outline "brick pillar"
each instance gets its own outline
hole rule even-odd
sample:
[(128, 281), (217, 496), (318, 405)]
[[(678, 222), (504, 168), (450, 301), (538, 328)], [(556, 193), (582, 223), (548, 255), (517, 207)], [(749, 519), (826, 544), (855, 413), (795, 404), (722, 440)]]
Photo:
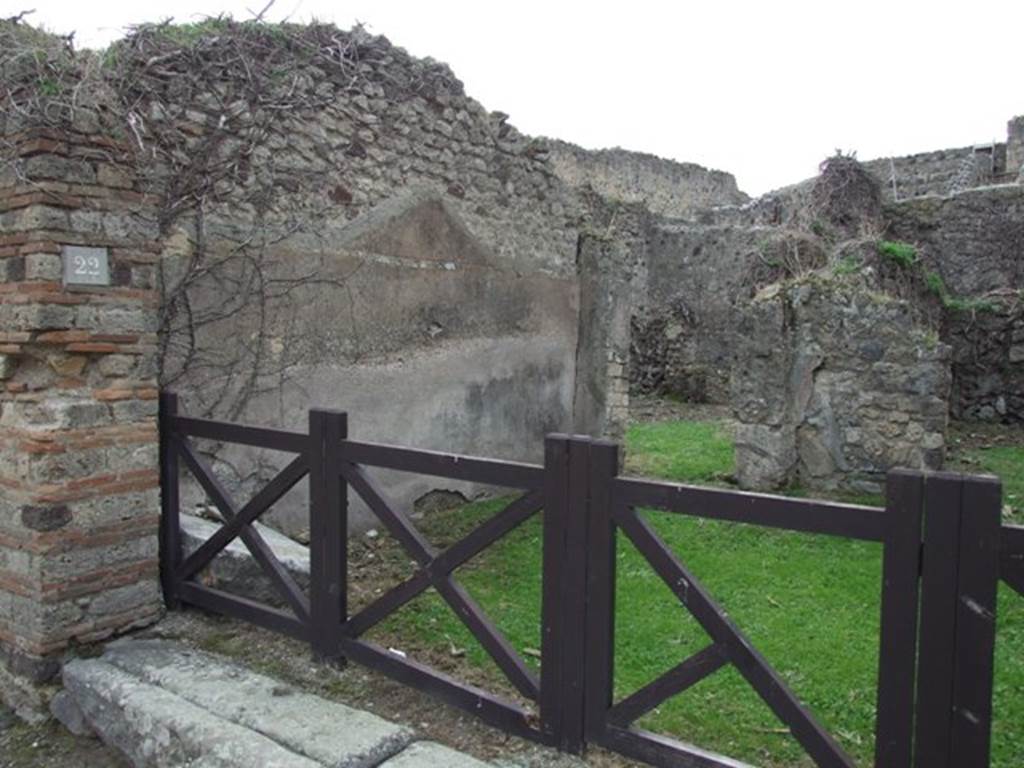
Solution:
[[(71, 644), (92, 642), (154, 621), (162, 611), (157, 576), (158, 469), (156, 355), (156, 238), (145, 198), (137, 189), (122, 147), (101, 137), (72, 132), (4, 137), (18, 147), (19, 168), (0, 171), (0, 697), (14, 698), (56, 674), (60, 655)], [(69, 245), (107, 248), (111, 286), (70, 289), (62, 283), (62, 249)]]

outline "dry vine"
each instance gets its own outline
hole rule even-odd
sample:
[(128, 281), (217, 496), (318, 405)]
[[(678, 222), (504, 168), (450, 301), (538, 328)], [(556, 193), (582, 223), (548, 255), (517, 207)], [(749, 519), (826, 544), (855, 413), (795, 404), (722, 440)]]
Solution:
[(882, 212), (882, 198), (879, 184), (856, 158), (856, 153), (846, 154), (837, 149), (836, 154), (822, 162), (819, 168), (820, 173), (812, 186), (810, 207), (813, 220), (836, 228), (849, 238), (877, 233)]
[[(324, 167), (367, 152), (355, 134), (342, 148), (323, 140), (313, 146), (310, 168), (286, 167), (275, 158), (303, 126), (342, 101), (366, 99), (368, 94), (389, 100), (418, 95), (434, 100), (463, 90), (446, 66), (429, 61), (402, 67), (383, 66), (405, 53), (358, 27), (346, 33), (330, 25), (265, 24), (262, 12), (251, 22), (219, 17), (189, 25), (158, 24), (137, 26), (103, 53), (75, 50), (73, 39), (47, 35), (23, 23), (21, 16), (0, 22), (0, 135), (39, 127), (118, 136), (130, 150), (116, 160), (129, 166), (155, 204), (152, 224), (163, 241), (176, 236), (181, 245), (177, 257), (160, 259), (159, 379), (168, 388), (186, 380), (199, 401), (193, 406), (205, 414), (236, 418), (256, 393), (281, 386), (295, 360), (293, 339), (287, 338), (288, 312), (299, 290), (312, 285), (345, 286), (346, 278), (323, 278), (312, 272), (297, 275), (277, 263), (274, 249), (297, 235), (314, 242), (331, 201), (302, 193), (322, 185)], [(28, 184), (12, 145), (0, 146), (0, 161)], [(210, 342), (212, 329), (233, 330), (231, 347)]]

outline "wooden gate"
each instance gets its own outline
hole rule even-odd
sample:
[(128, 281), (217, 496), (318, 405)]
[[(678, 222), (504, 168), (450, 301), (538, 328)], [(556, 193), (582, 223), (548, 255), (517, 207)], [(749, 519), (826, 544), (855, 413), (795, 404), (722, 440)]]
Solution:
[[(336, 662), (351, 659), (463, 708), (502, 730), (577, 754), (592, 743), (659, 766), (736, 767), (739, 761), (634, 727), (636, 721), (662, 702), (731, 664), (783, 723), (817, 766), (832, 768), (855, 764), (638, 510), (644, 509), (881, 543), (883, 547), (875, 768), (984, 768), (989, 762), (996, 585), (1000, 577), (1024, 595), (1024, 529), (1000, 525), (1000, 485), (995, 479), (903, 471), (890, 472), (884, 509), (633, 479), (619, 476), (619, 446), (587, 438), (553, 435), (546, 439), (544, 465), (491, 460), (349, 440), (345, 414), (313, 410), (305, 434), (179, 416), (174, 394), (161, 396), (162, 584), (169, 608), (191, 604), (309, 642), (317, 659)], [(616, 541), (624, 535), (711, 639), (709, 645), (618, 702), (613, 700)], [(540, 675), (535, 673), (452, 574), (456, 569), (543, 510), (543, 553)], [(363, 635), (430, 587), (441, 596), (534, 711), (364, 640)], [(447, 549), (437, 550), (370, 474), (372, 467), (514, 488), (523, 495)], [(415, 563), (415, 573), (352, 616), (347, 607), (347, 514), (349, 493), (357, 494)], [(308, 596), (291, 578), (252, 524), (307, 474), (310, 482), (311, 579)], [(295, 457), (247, 503), (238, 506), (190, 441), (195, 437), (289, 452)], [(198, 583), (197, 575), (235, 538), (240, 538), (280, 594), (287, 609), (272, 607)], [(222, 528), (185, 558), (181, 548), (178, 490), (181, 463), (193, 475), (224, 518)]]

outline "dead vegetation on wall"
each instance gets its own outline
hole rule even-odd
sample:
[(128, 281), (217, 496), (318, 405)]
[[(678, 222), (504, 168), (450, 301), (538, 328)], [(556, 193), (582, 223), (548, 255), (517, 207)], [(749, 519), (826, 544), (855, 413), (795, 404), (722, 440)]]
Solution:
[[(165, 388), (188, 387), (195, 412), (236, 419), (255, 395), (284, 385), (302, 347), (291, 308), (314, 286), (352, 298), (348, 276), (281, 264), (280, 254), (297, 242), (305, 254), (330, 251), (324, 236), (324, 221), (354, 218), (370, 201), (359, 183), (370, 176), (392, 191), (402, 187), (405, 173), (387, 175), (379, 168), (385, 155), (376, 143), (390, 106), (408, 103), (446, 120), (451, 147), (481, 118), (460, 111), (467, 103), (462, 84), (445, 64), (416, 58), (358, 27), (348, 32), (326, 24), (270, 24), (219, 17), (189, 25), (149, 24), (136, 27), (104, 52), (77, 51), (72, 39), (47, 35), (14, 18), (0, 23), (0, 133), (11, 136), (29, 131), (67, 131), (116, 138), (111, 147), (134, 172), (149, 204), (137, 214), (153, 220), (166, 247), (160, 263), (160, 382)], [(0, 162), (26, 183), (32, 183), (26, 168), (0, 146)], [(491, 144), (519, 141), (517, 132), (496, 118)], [(397, 138), (407, 154), (425, 156), (414, 138)], [(469, 195), (465, 182), (451, 180), (447, 191), (458, 199)], [(507, 170), (497, 186), (519, 184), (514, 172)], [(210, 329), (234, 341), (229, 345), (210, 340)]]
[[(194, 26), (142, 25), (102, 53), (76, 51), (71, 38), (50, 36), (12, 19), (0, 25), (1, 113), (7, 137), (36, 130), (103, 135), (120, 140), (116, 150), (138, 178), (152, 206), (137, 213), (154, 219), (160, 234), (172, 243), (170, 258), (161, 259), (160, 382), (169, 388), (188, 378), (199, 380), (196, 389), (200, 412), (236, 418), (256, 390), (260, 376), (286, 373), (288, 358), (271, 356), (267, 305), (320, 278), (313, 274), (282, 276), (269, 261), (270, 248), (299, 231), (315, 232), (326, 207), (296, 205), (286, 192), (315, 181), (294, 170), (284, 173), (262, 162), (299, 122), (327, 106), (339, 93), (365, 85), (358, 63), (379, 53), (384, 44), (358, 30), (347, 34), (328, 26), (273, 26), (213, 18)], [(245, 209), (244, 225), (231, 232), (218, 232), (214, 247), (207, 226), (209, 217), (230, 206)], [(201, 342), (205, 328), (226, 323), (245, 329), (237, 345), (212, 349)], [(411, 88), (448, 87), (449, 78), (437, 71)], [(11, 157), (2, 158), (22, 181), (31, 183), (30, 175)]]

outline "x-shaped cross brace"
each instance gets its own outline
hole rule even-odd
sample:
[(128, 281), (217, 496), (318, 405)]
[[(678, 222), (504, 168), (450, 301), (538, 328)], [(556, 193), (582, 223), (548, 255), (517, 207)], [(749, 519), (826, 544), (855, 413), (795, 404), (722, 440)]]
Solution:
[(252, 523), (264, 512), (305, 476), (308, 470), (308, 461), (304, 455), (298, 456), (240, 510), (204, 460), (187, 439), (176, 435), (171, 438), (172, 444), (182, 457), (191, 472), (206, 492), (226, 522), (214, 536), (188, 557), (181, 566), (179, 577), (184, 580), (191, 578), (205, 566), (236, 537), (240, 537), (261, 568), (301, 621), (308, 622), (310, 617), (309, 600), (277, 558)]
[(539, 681), (508, 641), (488, 619), (479, 605), (451, 575), (453, 571), (537, 512), (543, 503), (541, 491), (533, 491), (517, 499), (502, 512), (481, 525), (463, 539), (439, 553), (405, 517), (387, 500), (383, 491), (360, 466), (344, 462), (341, 466), (342, 475), (419, 566), (420, 570), (411, 578), (395, 587), (345, 623), (341, 630), (349, 637), (358, 637), (432, 585), (477, 639), (514, 686), (527, 698), (535, 700), (539, 697)]

